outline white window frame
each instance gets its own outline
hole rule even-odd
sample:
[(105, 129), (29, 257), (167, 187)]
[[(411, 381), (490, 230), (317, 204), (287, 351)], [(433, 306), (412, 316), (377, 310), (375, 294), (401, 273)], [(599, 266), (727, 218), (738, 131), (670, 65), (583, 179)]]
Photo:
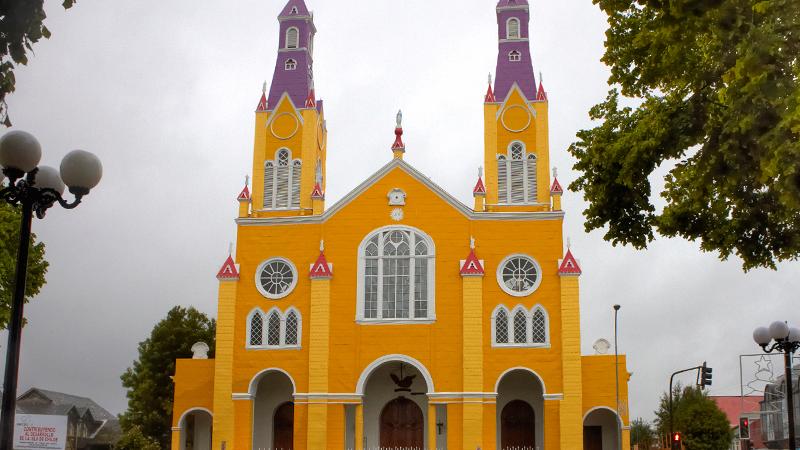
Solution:
[(285, 63), (284, 67), (286, 71), (292, 71), (296, 70), (297, 66), (297, 62), (294, 58), (290, 58), (285, 61)]
[[(538, 196), (538, 189), (536, 189), (536, 195), (532, 195), (529, 185), (529, 179), (528, 174), (530, 170), (538, 171), (538, 158), (535, 153), (527, 151), (527, 147), (524, 142), (516, 140), (509, 143), (505, 154), (499, 153), (496, 156), (498, 167), (497, 175), (498, 179), (498, 186), (500, 183), (500, 164), (505, 164), (506, 188), (506, 198), (500, 198), (498, 188), (498, 204), (505, 205), (534, 205), (538, 204), (538, 198), (530, 198)], [(523, 202), (513, 202), (511, 163), (520, 160), (512, 158), (512, 149), (515, 144), (522, 145), (522, 156), (523, 170), (522, 174), (523, 182)], [(536, 177), (538, 183), (538, 172)], [(529, 158), (532, 154), (533, 158)]]
[[(255, 274), (255, 284), (258, 291), (265, 297), (272, 300), (279, 300), (291, 294), (297, 285), (298, 279), (298, 272), (295, 265), (288, 259), (281, 257), (273, 257), (265, 260), (257, 266)], [(268, 293), (261, 284), (260, 276), (263, 269), (266, 265), (275, 261), (279, 261), (285, 263), (291, 268), (293, 277), (292, 282), (287, 290), (281, 294), (275, 295)]]
[[(531, 256), (526, 254), (518, 253), (509, 255), (501, 261), (496, 270), (496, 279), (498, 284), (503, 291), (504, 292), (514, 297), (525, 297), (531, 295), (538, 289), (541, 284), (543, 276), (541, 267), (537, 260)], [(534, 283), (533, 287), (526, 291), (520, 292), (515, 291), (507, 287), (503, 281), (502, 275), (504, 266), (513, 258), (525, 258), (532, 261), (537, 271), (537, 278)]]
[[(431, 237), (423, 231), (413, 227), (392, 225), (379, 228), (370, 232), (362, 241), (358, 248), (357, 295), (356, 322), (363, 324), (409, 324), (432, 323), (436, 321), (435, 298), (435, 283), (436, 275), (435, 266), (436, 256), (435, 245)], [(414, 254), (416, 241), (411, 242), (410, 253), (412, 260), (409, 269), (409, 318), (382, 318), (383, 301), (381, 287), (383, 280), (383, 264), (378, 263), (378, 272), (377, 313), (375, 318), (366, 318), (364, 313), (365, 303), (365, 294), (366, 248), (372, 238), (387, 232), (397, 230), (411, 233), (412, 237), (416, 234), (422, 237), (428, 248), (428, 255), (424, 256), (428, 259), (427, 270), (427, 289), (428, 293), (427, 306), (427, 315), (423, 317), (415, 317), (414, 280), (415, 273)], [(379, 259), (383, 256), (383, 245), (378, 245)], [(383, 242), (380, 238), (379, 244)]]
[(521, 54), (520, 52), (516, 50), (511, 50), (513, 51), (509, 52), (508, 57), (510, 62), (517, 62), (521, 61)]
[[(264, 192), (264, 210), (296, 210), (300, 209), (300, 199), (301, 193), (299, 188), (296, 199), (292, 195), (292, 188), (294, 180), (294, 170), (295, 164), (299, 164), (300, 179), (302, 180), (302, 169), (303, 164), (301, 159), (292, 159), (292, 151), (288, 148), (282, 147), (277, 149), (274, 155), (274, 159), (265, 161), (264, 166), (265, 168), (264, 177), (272, 176), (272, 189), (271, 198), (267, 198), (267, 191)], [(287, 152), (288, 156), (288, 171), (287, 184), (286, 188), (288, 193), (286, 207), (277, 207), (278, 203), (278, 169), (280, 166), (279, 156), (282, 151)]]
[[(286, 30), (285, 39), (285, 49), (298, 49), (300, 45), (299, 40), (300, 36), (298, 27), (290, 27)], [(290, 34), (293, 30), (295, 34), (295, 39), (294, 46), (290, 46)]]
[[(550, 324), (549, 315), (546, 309), (541, 304), (537, 304), (529, 309), (519, 303), (512, 310), (502, 304), (496, 306), (491, 315), (491, 346), (497, 348), (551, 348), (550, 331)], [(542, 311), (545, 321), (545, 343), (536, 343), (532, 342), (533, 335), (532, 330), (532, 319), (534, 314), (537, 310)], [(514, 316), (520, 311), (524, 314), (526, 326), (526, 339), (524, 343), (514, 342)], [(501, 343), (497, 342), (497, 316), (502, 309), (506, 314), (506, 329), (509, 343)]]
[[(246, 321), (245, 349), (250, 350), (297, 350), (302, 348), (302, 315), (298, 309), (293, 306), (291, 306), (282, 312), (278, 307), (273, 307), (266, 312), (259, 307), (254, 308), (247, 316)], [(279, 345), (267, 345), (268, 329), (268, 319), (273, 313), (277, 314), (280, 320), (279, 337)], [(262, 345), (250, 345), (251, 329), (251, 320), (256, 313), (260, 315), (262, 319)], [(297, 344), (286, 344), (286, 321), (291, 311), (297, 316)]]
[[(519, 18), (515, 17), (512, 17), (506, 20), (506, 38), (509, 40), (517, 40), (521, 39), (521, 22)], [(515, 36), (511, 34), (511, 23), (512, 21), (516, 22), (517, 26), (517, 32)]]

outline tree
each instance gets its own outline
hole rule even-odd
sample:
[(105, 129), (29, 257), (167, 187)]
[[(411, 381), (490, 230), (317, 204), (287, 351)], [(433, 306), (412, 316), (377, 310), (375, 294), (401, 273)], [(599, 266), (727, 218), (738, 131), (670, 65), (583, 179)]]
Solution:
[(133, 426), (125, 432), (114, 447), (114, 450), (161, 450), (161, 447), (157, 441), (150, 437), (145, 436), (139, 426)]
[[(685, 450), (728, 450), (734, 436), (726, 415), (706, 393), (698, 387), (691, 386), (683, 388), (679, 385), (673, 388), (673, 430), (681, 432)], [(668, 435), (670, 430), (668, 393), (664, 393), (661, 398), (659, 410), (656, 411), (656, 423), (659, 435)]]
[(630, 431), (631, 441), (631, 445), (638, 445), (638, 450), (652, 450), (658, 441), (655, 432), (649, 423), (640, 418), (639, 418), (632, 421)]
[[(609, 18), (604, 62), (612, 69), (609, 84), (614, 86), (604, 102), (591, 108), (590, 118), (602, 122), (594, 128), (580, 131), (570, 149), (580, 175), (570, 188), (583, 191), (589, 206), (585, 213), (587, 231), (606, 227), (605, 240), (644, 249), (657, 233), (700, 242), (702, 251), (717, 252), (723, 261), (734, 253), (743, 259), (743, 268), (775, 267), (776, 262), (800, 257), (800, 84), (800, 2), (789, 0), (593, 0)], [(667, 202), (660, 214), (652, 202), (650, 177), (657, 169), (670, 167), (661, 196)]]
[(149, 338), (138, 345), (139, 358), (121, 377), (123, 386), (127, 389), (128, 409), (120, 417), (120, 423), (124, 430), (135, 434), (134, 427), (138, 427), (143, 435), (154, 440), (164, 449), (169, 448), (171, 439), (172, 411), (174, 386), (170, 377), (175, 374), (176, 359), (192, 357), (192, 345), (201, 341), (207, 343), (211, 349), (212, 357), (214, 353), (216, 322), (192, 307), (186, 308), (176, 306), (168, 312), (167, 316), (154, 326)]
[[(19, 231), (21, 216), (19, 209), (4, 202), (0, 201), (0, 329), (7, 328), (11, 312), (11, 307), (15, 285), (16, 261), (19, 244)], [(34, 296), (38, 294), (45, 283), (45, 275), (49, 265), (45, 258), (45, 244), (36, 241), (36, 235), (32, 234), (29, 252), (28, 269), (25, 294), (26, 303)]]
[[(47, 39), (52, 35), (43, 22), (46, 17), (43, 5), (44, 0), (14, 0), (12, 1), (0, 1), (0, 121), (8, 127), (12, 126), (7, 114), (6, 95), (15, 91), (15, 81), (14, 70), (17, 65), (27, 65), (28, 59), (28, 52), (32, 52), (32, 46), (42, 38)], [(67, 10), (73, 6), (76, 0), (63, 0), (62, 6)]]

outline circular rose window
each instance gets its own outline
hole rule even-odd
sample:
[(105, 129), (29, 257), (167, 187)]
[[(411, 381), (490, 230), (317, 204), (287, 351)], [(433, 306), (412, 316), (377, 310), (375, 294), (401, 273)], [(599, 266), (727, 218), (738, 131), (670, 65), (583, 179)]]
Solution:
[(506, 258), (498, 267), (497, 278), (500, 287), (507, 293), (514, 296), (527, 296), (534, 292), (538, 287), (541, 281), (541, 270), (537, 262), (533, 259), (524, 255), (514, 255)]
[(297, 282), (296, 268), (289, 261), (281, 258), (273, 258), (262, 263), (256, 271), (256, 285), (261, 294), (270, 299), (279, 299), (284, 297), (290, 293), (294, 288)]

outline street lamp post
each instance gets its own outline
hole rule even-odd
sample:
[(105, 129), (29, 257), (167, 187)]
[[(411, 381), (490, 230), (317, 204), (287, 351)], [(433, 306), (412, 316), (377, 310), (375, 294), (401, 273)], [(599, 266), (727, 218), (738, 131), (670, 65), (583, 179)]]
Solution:
[(616, 446), (617, 450), (622, 450), (621, 442), (622, 422), (619, 409), (620, 409), (619, 392), (619, 377), (618, 370), (619, 366), (618, 361), (618, 348), (617, 341), (618, 335), (617, 331), (618, 315), (621, 306), (617, 304), (613, 305), (614, 313), (614, 338), (615, 360), (615, 386), (616, 408), (615, 407), (617, 418), (617, 439)]
[[(38, 219), (44, 218), (46, 211), (57, 203), (67, 210), (78, 206), (85, 195), (98, 184), (102, 176), (102, 166), (99, 159), (91, 153), (81, 150), (70, 151), (63, 159), (60, 166), (60, 171), (48, 166), (39, 166), (42, 152), (40, 144), (34, 136), (24, 131), (11, 131), (0, 137), (0, 167), (4, 176), (0, 176), (0, 199), (11, 205), (21, 207), (21, 218), (14, 288), (8, 332), (8, 339), (0, 423), (0, 450), (13, 450), (14, 423), (23, 313), (32, 220), (34, 213)], [(67, 187), (75, 198), (70, 202), (64, 199), (62, 195)], [(8, 186), (3, 187), (3, 180), (7, 177), (9, 181)]]
[(754, 330), (753, 335), (754, 341), (767, 353), (771, 353), (775, 351), (784, 353), (786, 393), (787, 405), (789, 436), (789, 448), (792, 450), (796, 449), (797, 444), (795, 436), (795, 422), (793, 400), (792, 359), (792, 353), (800, 348), (800, 329), (794, 327), (790, 328), (786, 322), (777, 321), (772, 323), (769, 327), (760, 327)]

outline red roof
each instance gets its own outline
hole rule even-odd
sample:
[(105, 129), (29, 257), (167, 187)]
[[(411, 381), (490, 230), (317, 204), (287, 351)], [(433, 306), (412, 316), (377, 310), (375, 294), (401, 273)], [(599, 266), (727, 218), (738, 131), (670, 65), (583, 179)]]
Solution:
[(324, 195), (319, 184), (320, 183), (316, 183), (312, 192), (311, 197), (313, 199), (324, 199)]
[(553, 183), (551, 187), (551, 194), (563, 194), (563, 189), (556, 177), (555, 176)]
[(233, 259), (230, 254), (219, 271), (217, 275), (217, 279), (222, 280), (239, 280), (239, 273)]
[(540, 81), (540, 83), (537, 94), (537, 100), (540, 101), (546, 101), (548, 100), (546, 92), (543, 87), (543, 85)]
[(316, 104), (314, 90), (312, 90), (314, 89), (310, 90), (307, 98), (305, 101), (305, 107), (308, 108), (315, 108)]
[(248, 186), (245, 186), (239, 195), (238, 194), (237, 200), (242, 201), (249, 201), (251, 198), (250, 192)]
[(322, 251), (319, 256), (315, 263), (311, 266), (310, 273), (310, 277), (313, 279), (319, 279), (332, 278), (333, 274), (331, 268), (326, 259)]
[(496, 102), (496, 99), (493, 92), (491, 85), (489, 85), (485, 98), (485, 102), (489, 103), (493, 103)]
[(460, 273), (463, 276), (483, 276), (485, 273), (483, 266), (477, 258), (475, 254), (474, 249), (471, 249), (470, 253), (461, 268)]
[(486, 194), (486, 190), (483, 182), (481, 178), (479, 178), (474, 188), (473, 193), (476, 196), (480, 195), (484, 195)]
[(267, 99), (265, 93), (262, 93), (262, 96), (257, 106), (256, 112), (262, 112), (266, 111), (268, 106)]
[(574, 257), (569, 249), (568, 250), (559, 268), (559, 275), (581, 275), (582, 271), (577, 261)]

